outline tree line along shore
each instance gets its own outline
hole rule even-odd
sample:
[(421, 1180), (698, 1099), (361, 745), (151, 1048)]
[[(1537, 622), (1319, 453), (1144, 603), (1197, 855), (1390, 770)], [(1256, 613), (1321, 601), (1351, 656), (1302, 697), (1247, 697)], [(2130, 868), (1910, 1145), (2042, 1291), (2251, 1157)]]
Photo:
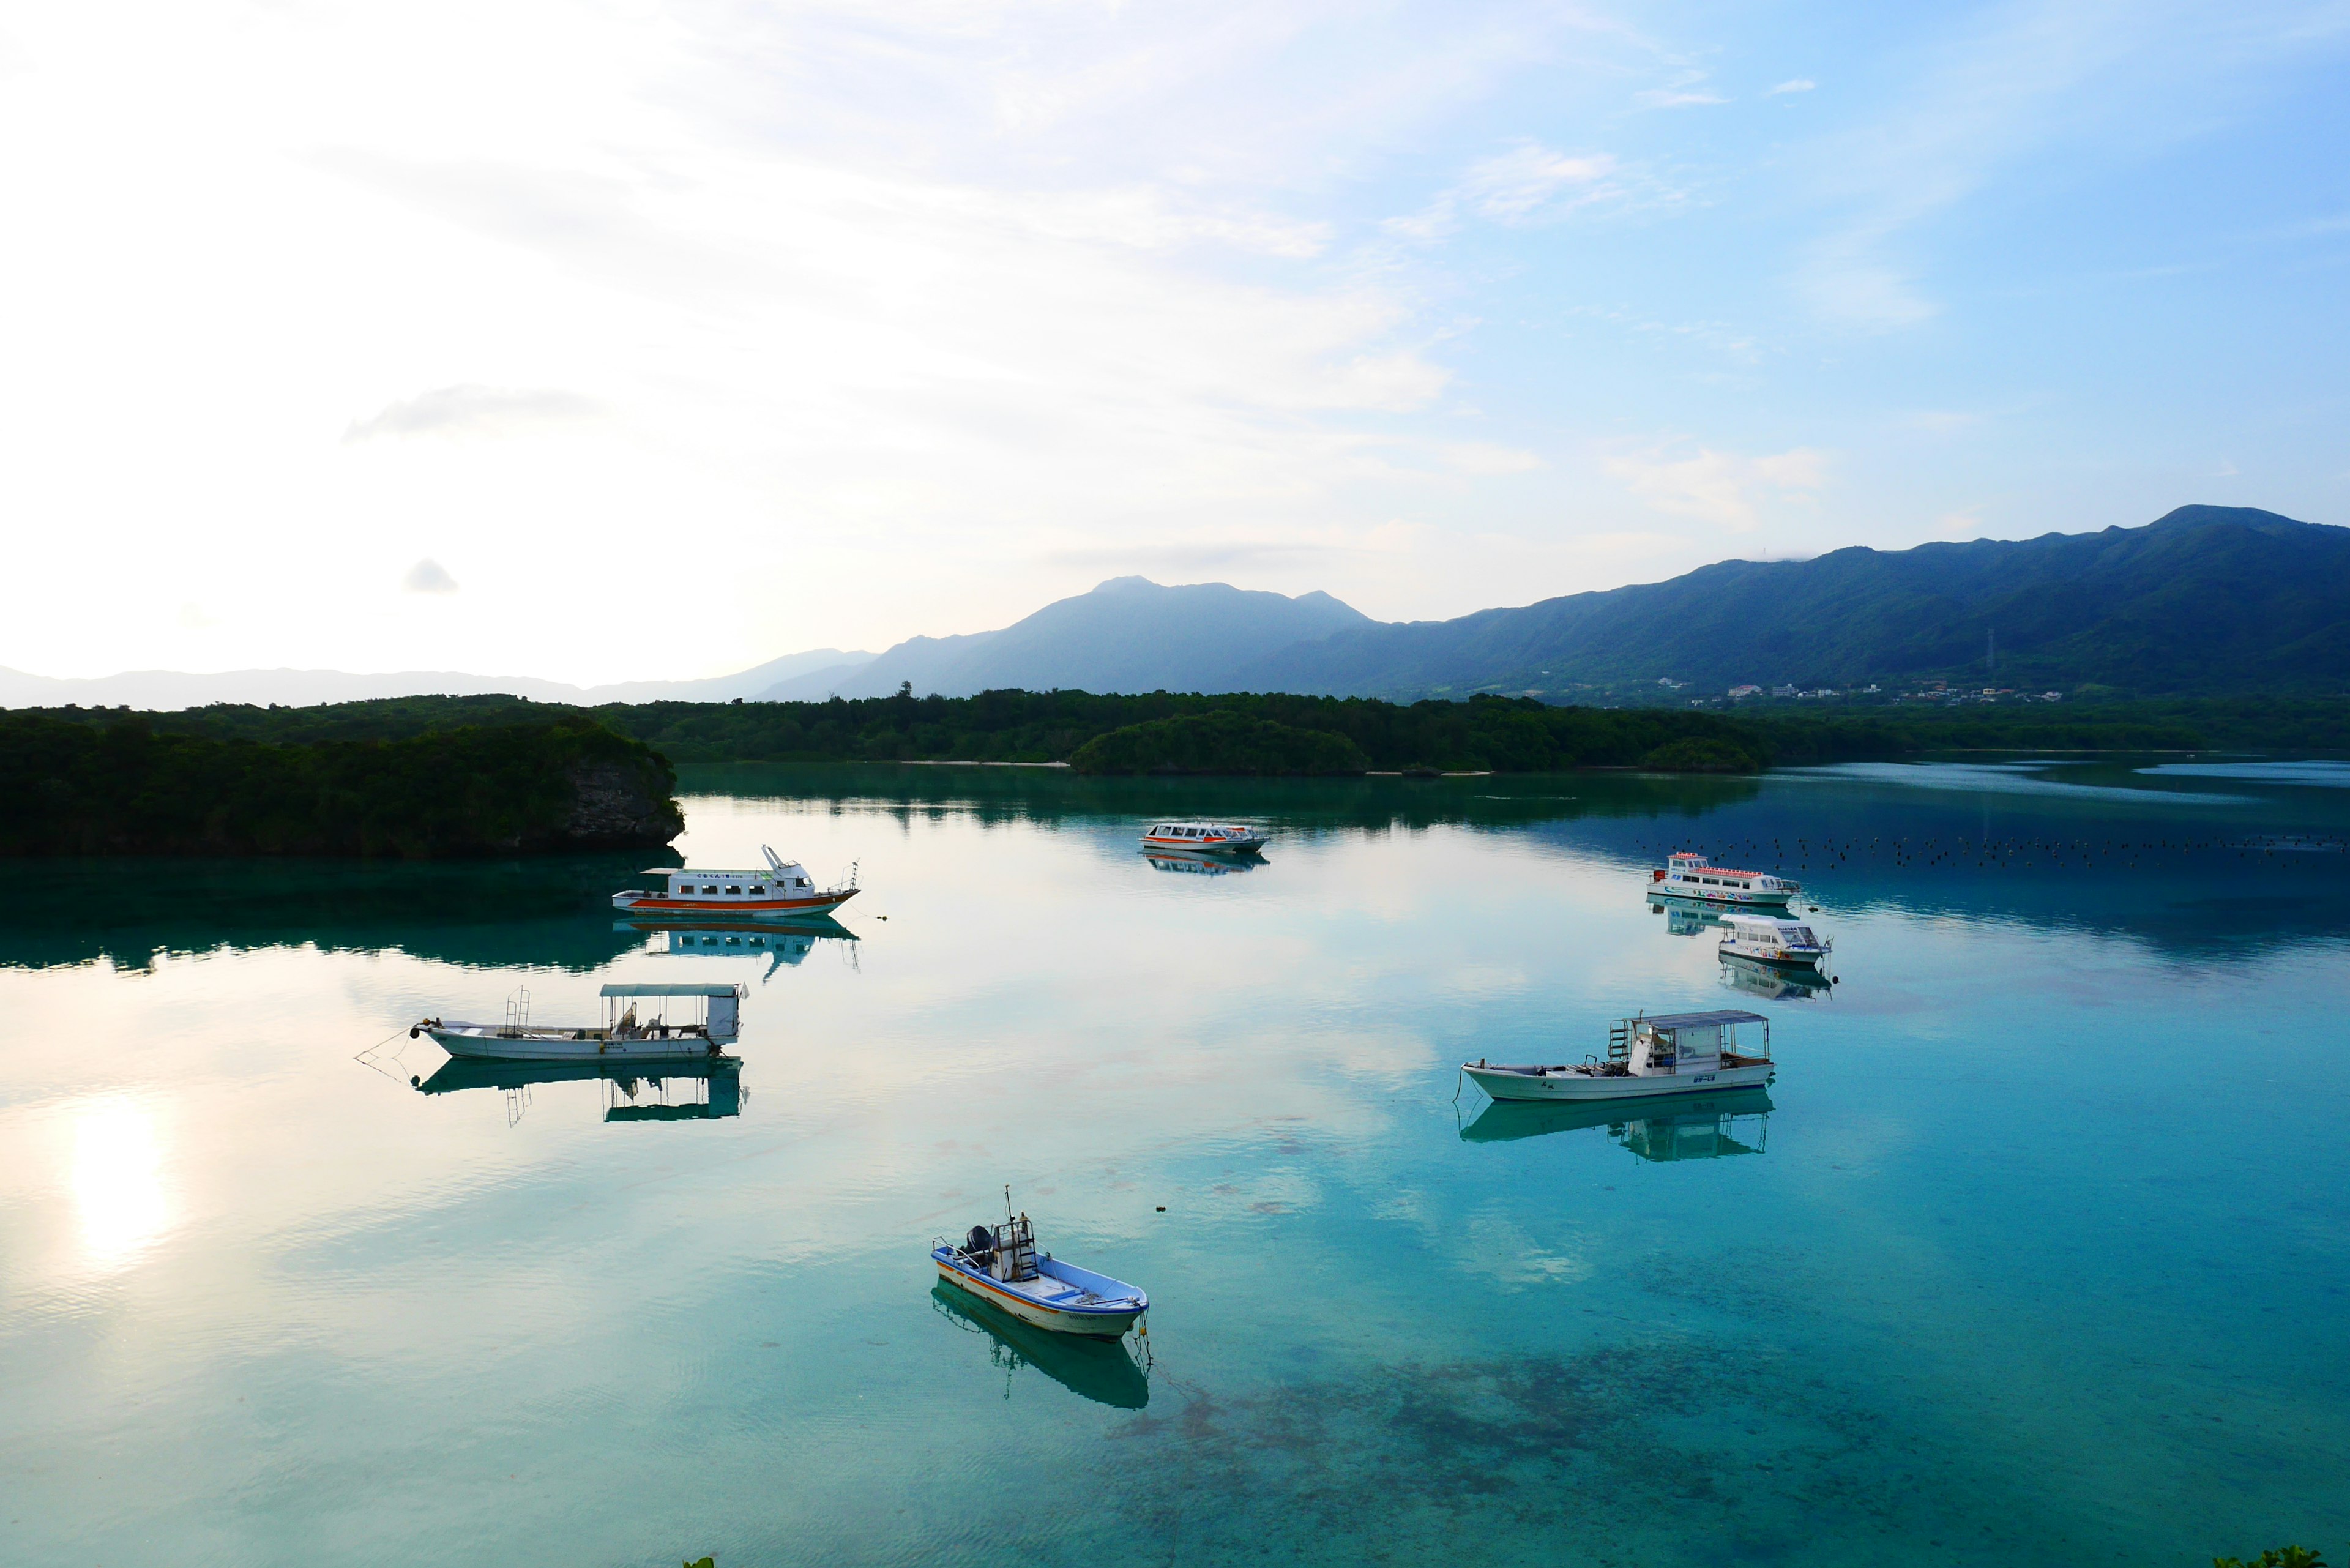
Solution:
[(1546, 772), (1603, 767), (1724, 774), (1832, 762), (1898, 760), (1938, 750), (2350, 749), (2350, 699), (2215, 699), (1955, 711), (1884, 708), (1752, 713), (1566, 707), (1502, 696), (1401, 703), (1294, 695), (1103, 694), (1006, 691), (963, 698), (898, 696), (819, 702), (645, 703), (577, 709), (506, 697), (413, 697), (292, 709), (222, 705), (164, 713), (68, 708), (0, 712), (0, 854), (207, 853), (433, 857), (664, 845), (681, 829), (672, 764), (733, 762), (1055, 762), (1094, 775), (1346, 775), (1381, 772)]

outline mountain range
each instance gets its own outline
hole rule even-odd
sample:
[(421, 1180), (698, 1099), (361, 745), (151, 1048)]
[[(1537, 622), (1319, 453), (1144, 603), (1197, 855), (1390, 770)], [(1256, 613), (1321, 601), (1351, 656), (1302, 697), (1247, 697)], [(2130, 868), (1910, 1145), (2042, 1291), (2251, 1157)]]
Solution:
[(131, 671), (92, 679), (54, 679), (0, 667), (0, 708), (82, 706), (169, 711), (221, 702), (299, 706), (425, 694), (513, 694), (541, 701), (579, 705), (662, 701), (714, 701), (760, 698), (779, 683), (826, 668), (857, 669), (875, 656), (827, 649), (785, 656), (733, 675), (686, 681), (638, 681), (587, 688), (530, 677), (478, 675), (446, 671), (412, 671), (379, 674), (292, 669), (235, 670), (204, 674), (156, 670)]
[(2308, 524), (2257, 509), (2186, 505), (2143, 527), (1877, 550), (1857, 545), (1804, 561), (1725, 561), (1659, 583), (1575, 595), (1440, 621), (1380, 623), (1323, 592), (1291, 597), (1213, 584), (1167, 587), (1133, 576), (1115, 578), (994, 631), (905, 640), (877, 655), (816, 649), (726, 677), (579, 688), (543, 680), (433, 672), (366, 676), (329, 671), (256, 670), (203, 676), (148, 670), (89, 680), (56, 680), (0, 669), (0, 707), (79, 704), (172, 709), (221, 701), (296, 705), (405, 694), (502, 692), (566, 703), (822, 700), (913, 692), (960, 697), (992, 689), (1288, 692), (1404, 699), (1501, 691), (1597, 701), (1718, 693), (1740, 684), (1849, 687), (1936, 679), (2071, 690), (2088, 684), (2145, 694), (2308, 693), (2350, 690), (2350, 528)]
[(2189, 505), (2143, 527), (2008, 541), (1938, 543), (1891, 552), (1855, 546), (1804, 561), (1721, 562), (1661, 583), (1571, 596), (1437, 622), (1374, 625), (1284, 649), (1240, 672), (1250, 689), (1376, 696), (1684, 681), (1705, 692), (1746, 683), (1847, 687), (1872, 680), (1995, 678), (1999, 684), (2102, 685), (2151, 694), (2342, 691), (2350, 686), (2350, 529), (2312, 524), (2256, 509)]

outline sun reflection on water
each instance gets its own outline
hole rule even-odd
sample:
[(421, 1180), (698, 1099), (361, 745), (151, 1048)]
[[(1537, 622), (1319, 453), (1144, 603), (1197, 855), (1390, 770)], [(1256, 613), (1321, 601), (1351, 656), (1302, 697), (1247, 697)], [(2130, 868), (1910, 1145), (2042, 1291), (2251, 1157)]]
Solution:
[(75, 1112), (71, 1186), (78, 1212), (83, 1250), (88, 1263), (109, 1272), (127, 1266), (168, 1227), (171, 1216), (162, 1168), (161, 1149), (154, 1117), (146, 1108), (130, 1099), (110, 1098), (87, 1103)]

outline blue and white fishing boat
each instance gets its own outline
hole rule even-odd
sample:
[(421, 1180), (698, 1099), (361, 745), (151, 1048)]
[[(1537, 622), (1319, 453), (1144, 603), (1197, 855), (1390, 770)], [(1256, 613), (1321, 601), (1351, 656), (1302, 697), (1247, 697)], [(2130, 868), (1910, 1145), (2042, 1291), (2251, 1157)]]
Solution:
[(1003, 1225), (974, 1225), (961, 1243), (935, 1238), (931, 1252), (939, 1272), (946, 1281), (1026, 1323), (1052, 1331), (1107, 1339), (1121, 1338), (1148, 1310), (1148, 1297), (1139, 1287), (1036, 1252), (1031, 1221), (1024, 1213), (1011, 1217), (1007, 1189), (1007, 1220)]

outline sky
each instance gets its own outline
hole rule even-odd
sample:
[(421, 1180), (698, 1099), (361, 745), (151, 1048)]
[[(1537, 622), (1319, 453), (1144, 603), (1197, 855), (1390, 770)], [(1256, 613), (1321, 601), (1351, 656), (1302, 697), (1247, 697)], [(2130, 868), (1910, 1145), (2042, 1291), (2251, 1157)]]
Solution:
[(717, 675), (788, 652), (989, 628), (1118, 574), (1335, 594), (1380, 619), (1423, 619), (1672, 576), (1710, 561), (2134, 525), (2197, 501), (2350, 524), (2350, 0), (1955, 5), (934, 1), (0, 4), (0, 526), (12, 581), (0, 664), (50, 676), (266, 667), (465, 670), (589, 681)]

